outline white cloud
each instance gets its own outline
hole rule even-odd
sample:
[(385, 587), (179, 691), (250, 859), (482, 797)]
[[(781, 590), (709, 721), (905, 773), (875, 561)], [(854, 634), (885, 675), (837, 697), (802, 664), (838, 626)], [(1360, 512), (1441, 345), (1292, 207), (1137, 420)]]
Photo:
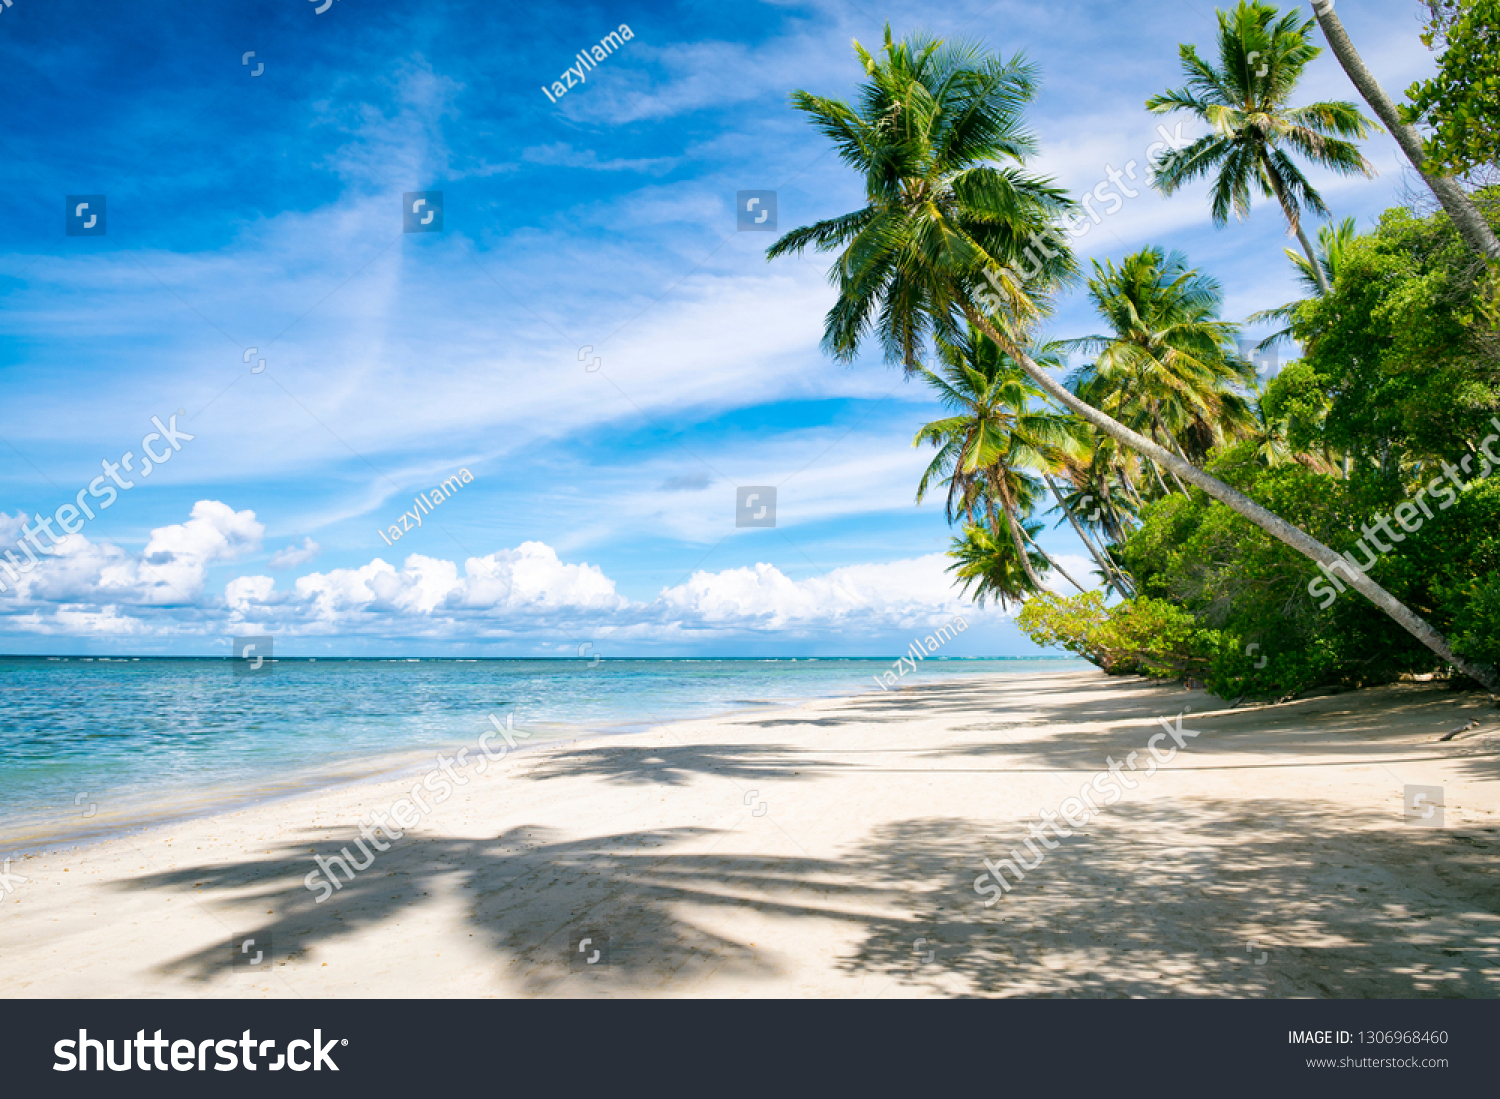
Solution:
[(320, 553), (323, 548), (309, 537), (305, 536), (301, 547), (291, 544), (274, 553), (267, 563), (269, 568), (279, 570), (296, 568), (313, 561)]
[[(310, 573), (283, 589), (269, 576), (240, 576), (226, 582), (222, 599), (204, 590), (207, 568), (258, 550), (263, 529), (252, 513), (207, 500), (196, 503), (188, 522), (156, 529), (139, 558), (107, 542), (95, 543), (74, 535), (60, 552), (20, 578), (18, 595), (0, 601), (0, 621), (12, 631), (70, 635), (217, 636), (232, 632), (264, 631), (286, 636), (349, 636), (462, 640), (553, 638), (584, 630), (617, 638), (659, 641), (748, 638), (772, 632), (791, 638), (854, 636), (925, 628), (961, 612), (971, 618), (1006, 618), (1002, 611), (976, 611), (954, 586), (944, 554), (838, 568), (821, 575), (796, 580), (767, 562), (713, 573), (700, 571), (646, 603), (629, 600), (595, 564), (564, 562), (552, 547), (534, 541), (458, 562), (412, 553), (399, 567), (377, 557), (363, 566)], [(18, 528), (21, 519), (0, 515), (0, 531)], [(318, 548), (308, 539), (298, 555)], [(1085, 562), (1063, 558), (1070, 569)]]
[[(168, 606), (195, 604), (202, 596), (209, 566), (229, 562), (259, 549), (264, 530), (251, 511), (236, 512), (221, 502), (201, 499), (193, 507), (188, 522), (154, 529), (143, 552), (135, 557), (109, 542), (93, 542), (81, 533), (68, 536), (56, 550), (18, 577), (6, 574), (5, 579), (14, 586), (16, 599), (20, 605), (73, 604)], [(61, 627), (71, 620), (66, 616), (52, 618)], [(19, 564), (29, 563), (23, 557), (14, 557)], [(15, 520), (6, 523), (7, 533)]]
[(663, 173), (670, 170), (680, 159), (673, 157), (600, 160), (596, 151), (589, 149), (577, 150), (565, 141), (546, 145), (529, 147), (521, 152), (522, 160), (530, 163), (604, 171), (630, 171)]

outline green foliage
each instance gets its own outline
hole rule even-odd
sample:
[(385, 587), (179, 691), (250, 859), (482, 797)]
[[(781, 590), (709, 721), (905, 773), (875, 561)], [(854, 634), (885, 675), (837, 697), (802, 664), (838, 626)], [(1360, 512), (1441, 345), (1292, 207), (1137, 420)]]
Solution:
[(1285, 443), (1292, 451), (1308, 453), (1321, 444), (1329, 403), (1329, 396), (1320, 385), (1311, 365), (1299, 360), (1287, 364), (1266, 386), (1260, 397), (1260, 406), (1267, 420), (1285, 425)]
[(1423, 142), (1426, 172), (1462, 176), (1479, 167), (1500, 164), (1500, 32), (1500, 0), (1462, 0), (1458, 3), (1438, 5), (1422, 41), (1431, 47), (1439, 34), (1446, 40), (1446, 48), (1440, 58), (1438, 75), (1427, 80), (1415, 82), (1406, 92), (1411, 104), (1400, 108), (1404, 122), (1427, 125), (1432, 132)]
[(1295, 109), (1288, 104), (1305, 69), (1322, 51), (1310, 41), (1315, 19), (1302, 19), (1295, 10), (1282, 15), (1270, 3), (1240, 1), (1232, 11), (1218, 11), (1218, 65), (1202, 58), (1191, 44), (1179, 46), (1186, 86), (1150, 97), (1145, 106), (1156, 113), (1186, 110), (1211, 126), (1211, 132), (1153, 166), (1153, 186), (1168, 196), (1198, 178), (1213, 177), (1211, 210), (1215, 224), (1224, 225), (1232, 209), (1242, 219), (1249, 216), (1253, 190), (1278, 202), (1290, 222), (1303, 210), (1327, 217), (1324, 201), (1291, 157), (1293, 153), (1339, 175), (1374, 174), (1353, 140), (1365, 138), (1376, 127), (1350, 101), (1322, 102)]
[(1467, 597), (1457, 617), (1451, 642), (1456, 653), (1461, 657), (1492, 666), (1500, 665), (1500, 573), (1490, 573), (1486, 577), (1473, 580), (1463, 594)]
[[(1166, 649), (1138, 641), (1136, 651), (1120, 642), (1118, 621), (1129, 622), (1137, 612), (1128, 604), (1086, 615), (1084, 603), (1070, 614), (1031, 618), (1035, 641), (1048, 636), (1112, 671), (1169, 670), (1175, 665), (1159, 658), (1170, 651), (1177, 667), (1202, 679), (1222, 697), (1276, 697), (1327, 684), (1362, 686), (1391, 681), (1404, 673), (1444, 672), (1437, 658), (1352, 590), (1323, 607), (1307, 586), (1321, 574), (1303, 557), (1225, 507), (1198, 493), (1163, 498), (1144, 507), (1141, 526), (1116, 551), (1136, 579), (1147, 618), (1161, 617), (1160, 604), (1179, 612)], [(1470, 485), (1446, 511), (1431, 497), (1432, 517), (1375, 561), (1370, 576), (1450, 638), (1461, 656), (1492, 665), (1500, 661), (1500, 480), (1499, 476)], [(1365, 559), (1354, 547), (1378, 515), (1389, 516), (1442, 471), (1429, 465), (1407, 479), (1368, 475), (1347, 480), (1296, 465), (1269, 469), (1255, 460), (1252, 443), (1220, 450), (1209, 470), (1332, 547)]]
[(1171, 674), (1207, 668), (1207, 661), (1196, 653), (1205, 645), (1191, 615), (1166, 601), (1144, 598), (1106, 608), (1101, 592), (1089, 592), (1066, 598), (1044, 591), (1027, 602), (1016, 619), (1019, 626), (1037, 645), (1061, 647), (1081, 655), (1111, 674)]
[[(1065, 191), (1025, 166), (1037, 147), (1021, 113), (1036, 91), (1036, 69), (1020, 54), (1002, 63), (971, 43), (947, 43), (918, 34), (896, 41), (887, 25), (882, 52), (874, 55), (856, 43), (856, 52), (867, 75), (854, 104), (797, 90), (790, 99), (834, 144), (840, 158), (862, 176), (866, 204), (858, 210), (788, 232), (766, 252), (771, 259), (808, 249), (840, 252), (833, 267), (840, 295), (825, 319), (823, 345), (827, 353), (851, 362), (869, 336), (878, 337), (887, 358), (913, 372), (932, 337), (957, 345), (994, 291), (986, 275), (1006, 278), (1003, 314), (995, 322), (1019, 331), (1044, 312), (1046, 292), (1076, 272), (1076, 260), (1064, 245), (1035, 265), (1026, 250), (1075, 207)], [(1004, 272), (1038, 266), (1037, 275), (1026, 285)]]
[[(1035, 591), (1020, 560), (1012, 538), (997, 535), (991, 530), (979, 524), (968, 524), (964, 528), (962, 537), (953, 538), (947, 555), (955, 560), (946, 571), (953, 572), (962, 583), (962, 591), (968, 596), (972, 585), (974, 600), (982, 608), (987, 599), (993, 599), (1003, 608), (1012, 603), (1020, 604), (1025, 594)], [(1038, 554), (1028, 550), (1033, 571), (1039, 573), (1046, 569), (1046, 561)], [(1039, 524), (1026, 524), (1022, 527), (1034, 536), (1039, 530)]]
[(1189, 266), (1184, 254), (1148, 247), (1126, 257), (1118, 267), (1111, 261), (1094, 261), (1087, 292), (1098, 313), (1108, 323), (1109, 333), (1058, 342), (1059, 348), (1097, 353), (1095, 359), (1069, 377), (1069, 387), (1084, 400), (1152, 440), (1200, 463), (1212, 445), (1247, 433), (1254, 419), (1240, 389), (1254, 381), (1254, 368), (1235, 351), (1239, 327), (1218, 317), (1223, 295), (1218, 283)]
[[(1393, 468), (1402, 462), (1451, 456), (1483, 421), (1500, 410), (1500, 333), (1495, 324), (1495, 280), (1478, 264), (1445, 215), (1421, 217), (1404, 208), (1386, 211), (1376, 231), (1347, 245), (1331, 295), (1299, 304), (1293, 329), (1304, 345), (1303, 361), (1311, 375), (1298, 376), (1304, 392), (1320, 389), (1331, 401), (1317, 444), (1352, 456), (1357, 465)], [(1475, 195), (1492, 224), (1500, 225), (1500, 193), (1493, 190)]]

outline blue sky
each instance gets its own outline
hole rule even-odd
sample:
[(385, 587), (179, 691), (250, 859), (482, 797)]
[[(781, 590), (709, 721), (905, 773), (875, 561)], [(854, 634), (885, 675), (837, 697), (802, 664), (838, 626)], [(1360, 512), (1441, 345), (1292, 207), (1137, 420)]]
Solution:
[[(975, 622), (954, 653), (1019, 655), (1036, 651), (998, 610), (973, 611), (942, 575), (949, 534), (938, 505), (913, 505), (924, 456), (910, 438), (938, 409), (875, 354), (847, 367), (819, 354), (822, 318), (833, 299), (823, 256), (765, 262), (772, 233), (736, 231), (735, 192), (775, 190), (781, 230), (861, 206), (859, 182), (786, 102), (792, 88), (847, 97), (861, 75), (849, 42), (878, 45), (882, 26), (979, 39), (998, 54), (1023, 51), (1042, 68), (1042, 89), (1028, 116), (1042, 149), (1033, 166), (1078, 193), (1147, 153), (1161, 120), (1142, 109), (1146, 96), (1179, 83), (1178, 42), (1213, 43), (1214, 7), (1205, 3), (709, 4), (541, 7), (331, 0), (128, 4), (108, 11), (73, 0), (17, 0), (0, 15), (0, 75), (9, 108), (1, 135), (7, 201), (0, 213), (0, 543), (12, 548), (24, 517), (52, 513), (173, 414), (193, 437), (0, 599), (0, 652), (221, 654), (234, 634), (275, 633), (283, 653), (573, 655), (583, 639), (617, 655), (886, 654), (956, 612)], [(1078, 242), (1082, 257), (1119, 257), (1148, 243), (1178, 249), (1223, 283), (1230, 319), (1294, 298), (1284, 224), (1269, 206), (1218, 231), (1200, 188), (1165, 200), (1145, 189)], [(1341, 4), (1339, 13), (1370, 66), (1393, 93), (1432, 69), (1414, 2)], [(1378, 179), (1316, 179), (1335, 215), (1369, 224), (1407, 182), (1393, 142), (1381, 135), (1366, 145)], [(474, 478), (394, 546), (380, 538), (414, 500), (463, 468)], [(634, 34), (555, 104), (541, 90), (621, 23)], [(775, 529), (735, 527), (735, 486), (778, 486)], [(106, 236), (64, 235), (66, 195), (107, 195)], [(442, 191), (444, 232), (402, 233), (402, 195)], [(1297, 101), (1358, 98), (1329, 54), (1310, 68)], [(1062, 301), (1050, 334), (1073, 337), (1098, 330), (1081, 292)], [(1057, 529), (1043, 541), (1077, 577), (1089, 571), (1073, 535)]]

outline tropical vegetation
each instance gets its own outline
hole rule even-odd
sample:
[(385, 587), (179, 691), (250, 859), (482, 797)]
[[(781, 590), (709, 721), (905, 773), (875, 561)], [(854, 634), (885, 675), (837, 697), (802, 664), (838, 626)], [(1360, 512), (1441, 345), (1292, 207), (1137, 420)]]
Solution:
[[(1076, 651), (1109, 672), (1192, 677), (1227, 697), (1289, 694), (1328, 684), (1359, 685), (1424, 674), (1500, 692), (1500, 475), (1488, 479), (1500, 434), (1500, 274), (1487, 252), (1500, 219), (1500, 190), (1456, 182), (1450, 163), (1418, 158), (1441, 209), (1395, 208), (1364, 234), (1351, 218), (1309, 234), (1302, 222), (1331, 214), (1298, 161), (1352, 177), (1372, 173), (1359, 143), (1378, 129), (1352, 102), (1295, 103), (1320, 27), (1367, 102), (1407, 150), (1412, 137), (1328, 11), (1306, 20), (1259, 0), (1219, 13), (1216, 61), (1185, 44), (1178, 54), (1187, 82), (1146, 102), (1149, 112), (1190, 111), (1210, 132), (1153, 165), (1152, 185), (1169, 196), (1195, 180), (1209, 181), (1213, 221), (1248, 215), (1254, 194), (1273, 199), (1302, 248), (1286, 251), (1305, 296), (1234, 321), (1218, 281), (1180, 253), (1152, 245), (1081, 268), (1062, 227), (1077, 208), (1070, 195), (1029, 167), (1038, 147), (1023, 118), (1040, 76), (1023, 55), (995, 59), (976, 44), (887, 34), (879, 54), (855, 44), (866, 78), (852, 102), (796, 91), (791, 98), (863, 181), (862, 207), (787, 233), (767, 251), (772, 259), (808, 248), (837, 253), (829, 275), (839, 293), (824, 325), (824, 350), (851, 361), (870, 340), (934, 395), (945, 415), (919, 428), (913, 443), (932, 452), (916, 500), (943, 492), (956, 582), (977, 601), (1019, 608), (1017, 622), (1036, 642)], [(1099, 590), (1084, 590), (1039, 543), (1047, 518), (1072, 530), (1092, 558)], [(1082, 290), (1100, 321), (1092, 335), (1048, 332), (1058, 297)], [(1292, 346), (1298, 356), (1265, 381), (1252, 362), (1244, 325), (1279, 324), (1258, 347)], [(1485, 8), (1485, 0), (1444, 0), (1450, 54)], [(1434, 91), (1407, 111), (1441, 136), (1452, 97)], [(1077, 591), (1058, 595), (1053, 573)], [(1479, 104), (1487, 126), (1498, 108)], [(1087, 360), (1069, 372), (1065, 355)]]

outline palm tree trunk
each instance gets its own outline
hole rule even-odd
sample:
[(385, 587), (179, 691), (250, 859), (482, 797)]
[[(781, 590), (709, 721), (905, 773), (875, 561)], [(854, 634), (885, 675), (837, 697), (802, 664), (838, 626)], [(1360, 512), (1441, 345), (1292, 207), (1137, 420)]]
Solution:
[(1028, 541), (1035, 547), (1037, 551), (1047, 562), (1050, 568), (1057, 572), (1081, 593), (1087, 590), (1066, 572), (1054, 558), (1033, 538), (1023, 529), (1023, 533)]
[(1352, 568), (1343, 556), (1238, 491), (1121, 424), (1075, 396), (1032, 359), (1018, 342), (1003, 336), (979, 310), (965, 302), (964, 309), (967, 319), (1013, 358), (1022, 369), (1047, 394), (1111, 438), (1170, 469), (1251, 522), (1316, 563), (1329, 568), (1336, 565), (1349, 574), (1347, 582), (1448, 664), (1486, 687), (1493, 698), (1500, 699), (1500, 677), (1493, 668), (1468, 661), (1454, 654), (1443, 635), (1358, 569)]
[[(992, 516), (996, 514), (993, 509), (998, 508), (1005, 518), (1013, 545), (1018, 555), (1023, 572), (1036, 591), (1045, 590), (1042, 580), (1037, 575), (1026, 551), (1023, 540), (1023, 532), (1016, 517), (1014, 504), (996, 468), (989, 467), (990, 498), (992, 509)], [(999, 536), (998, 521), (992, 523), (995, 535)]]
[(1114, 502), (1110, 491), (1107, 473), (1101, 480), (1101, 487), (1105, 500), (1106, 531), (1117, 542), (1123, 542), (1126, 524), (1123, 517)]
[(1285, 189), (1284, 183), (1269, 161), (1263, 148), (1260, 155), (1262, 170), (1270, 181), (1289, 224), (1307, 257), (1322, 296), (1330, 296), (1331, 288), (1321, 262), (1303, 228), (1299, 213), (1294, 207)]
[(1396, 107), (1363, 63), (1344, 30), (1331, 0), (1314, 0), (1314, 13), (1335, 56), (1362, 96), (1378, 116), (1437, 198), (1467, 244), (1482, 257), (1489, 260), (1500, 260), (1500, 242), (1474, 203), (1453, 178), (1445, 175), (1430, 175), (1423, 170), (1425, 157), (1420, 136), (1415, 129), (1402, 121)]
[(1160, 468), (1155, 462), (1150, 463), (1152, 471), (1157, 481), (1162, 493), (1163, 497), (1170, 495), (1171, 491), (1166, 484), (1161, 474)]
[[(1158, 429), (1181, 457), (1185, 458), (1181, 447), (1171, 432), (1166, 427), (1160, 415), (1160, 411), (1154, 399), (1150, 405), (1153, 421)], [(1190, 495), (1179, 477), (1173, 471), (1172, 476), (1182, 494), (1186, 496)]]
[(1308, 257), (1316, 280), (1322, 294), (1326, 296), (1330, 294), (1331, 288), (1322, 264), (1316, 254), (1314, 248), (1303, 227), (1300, 218), (1292, 218), (1291, 225), (1304, 252)]
[(1085, 529), (1071, 511), (1051, 475), (1043, 473), (1043, 478), (1078, 536), (1086, 547), (1106, 578), (1109, 585), (1123, 598), (1130, 598), (1130, 594), (1112, 563), (1102, 556)]
[(1039, 591), (1045, 590), (1044, 584), (1037, 574), (1029, 558), (1018, 522), (1012, 510), (1008, 506), (1003, 509), (1010, 533), (1012, 542), (1019, 557), (1022, 568), (1029, 582)]

